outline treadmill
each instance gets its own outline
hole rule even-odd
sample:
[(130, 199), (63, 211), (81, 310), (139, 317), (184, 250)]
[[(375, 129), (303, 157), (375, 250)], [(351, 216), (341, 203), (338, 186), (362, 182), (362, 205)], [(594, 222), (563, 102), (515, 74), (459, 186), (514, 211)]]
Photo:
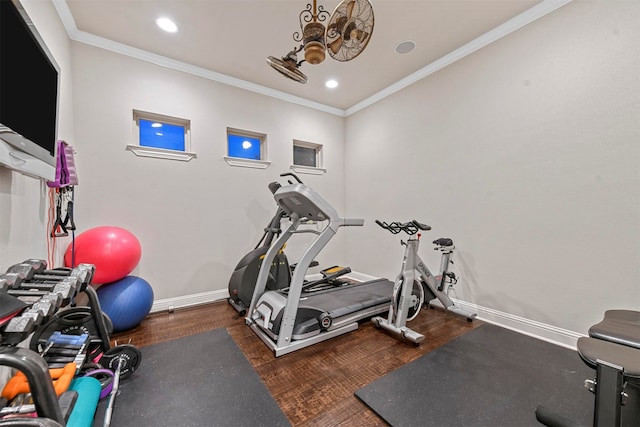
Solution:
[[(280, 235), (265, 254), (245, 321), (277, 357), (357, 329), (358, 321), (389, 311), (394, 283), (386, 279), (370, 280), (307, 294), (302, 293), (306, 273), (311, 263), (342, 226), (363, 226), (364, 219), (341, 218), (332, 206), (312, 189), (301, 183), (293, 183), (281, 187), (273, 194), (276, 201), (289, 217), (292, 222)], [(271, 265), (280, 248), (296, 233), (312, 233), (317, 235), (311, 244), (304, 252), (297, 264), (288, 289), (265, 291)], [(315, 221), (326, 224), (321, 231), (298, 228), (303, 221)]]

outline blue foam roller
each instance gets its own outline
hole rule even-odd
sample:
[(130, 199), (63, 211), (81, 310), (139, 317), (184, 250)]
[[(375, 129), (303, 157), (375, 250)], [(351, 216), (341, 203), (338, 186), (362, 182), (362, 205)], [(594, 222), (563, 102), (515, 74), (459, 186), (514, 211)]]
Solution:
[(91, 377), (79, 377), (74, 379), (70, 385), (69, 390), (74, 390), (78, 392), (78, 397), (73, 410), (66, 425), (68, 427), (91, 427), (98, 404), (102, 387), (98, 379)]

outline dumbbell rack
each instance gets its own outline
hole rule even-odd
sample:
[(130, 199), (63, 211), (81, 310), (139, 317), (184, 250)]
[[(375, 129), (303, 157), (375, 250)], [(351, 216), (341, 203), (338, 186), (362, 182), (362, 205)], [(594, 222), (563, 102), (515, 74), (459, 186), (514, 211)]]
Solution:
[[(0, 327), (0, 365), (8, 366), (22, 372), (27, 379), (37, 415), (42, 418), (47, 418), (64, 425), (68, 414), (61, 409), (51, 378), (48, 365), (38, 353), (30, 349), (17, 347), (17, 344), (28, 338), (40, 325), (45, 323), (57, 312), (68, 305), (78, 293), (92, 288), (88, 286), (96, 269), (93, 265), (83, 264), (73, 269), (45, 270), (40, 267), (39, 276), (29, 272), (29, 283), (25, 274), (10, 273), (0, 276), (0, 292), (19, 298), (28, 306), (18, 315), (14, 317), (5, 325)], [(107, 343), (109, 337), (104, 337)]]

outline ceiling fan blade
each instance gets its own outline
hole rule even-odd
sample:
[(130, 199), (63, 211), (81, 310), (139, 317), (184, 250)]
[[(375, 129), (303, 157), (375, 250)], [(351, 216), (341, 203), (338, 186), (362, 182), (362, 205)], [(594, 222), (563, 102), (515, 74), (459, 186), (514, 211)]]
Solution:
[(340, 36), (337, 38), (332, 42), (328, 45), (329, 48), (333, 54), (336, 54), (339, 50), (343, 42), (342, 37), (343, 36)]
[(349, 2), (346, 7), (346, 16), (349, 21), (351, 19), (353, 10), (356, 4), (356, 1), (354, 0), (350, 2)]
[(351, 30), (350, 37), (353, 41), (354, 39), (361, 43), (366, 40), (369, 36), (370, 35), (366, 32), (358, 29)]

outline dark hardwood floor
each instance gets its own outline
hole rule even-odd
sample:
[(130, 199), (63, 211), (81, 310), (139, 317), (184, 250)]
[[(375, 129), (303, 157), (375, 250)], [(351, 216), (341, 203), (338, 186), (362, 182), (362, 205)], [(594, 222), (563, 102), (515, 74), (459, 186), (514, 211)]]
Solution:
[[(129, 342), (139, 348), (145, 346), (217, 328), (227, 328), (231, 336), (253, 366), (293, 426), (386, 426), (385, 422), (353, 395), (356, 390), (480, 325), (478, 320), (470, 322), (436, 308), (421, 311), (416, 319), (409, 323), (410, 327), (426, 336), (425, 341), (418, 346), (403, 342), (378, 329), (369, 321), (362, 322), (358, 330), (277, 358), (251, 330), (225, 300), (195, 307), (177, 310), (171, 313), (155, 313), (150, 315), (138, 326), (130, 330), (114, 334), (112, 340), (121, 344)], [(207, 354), (202, 357), (215, 358), (215, 354)], [(139, 367), (142, 374), (144, 367), (144, 359)]]

